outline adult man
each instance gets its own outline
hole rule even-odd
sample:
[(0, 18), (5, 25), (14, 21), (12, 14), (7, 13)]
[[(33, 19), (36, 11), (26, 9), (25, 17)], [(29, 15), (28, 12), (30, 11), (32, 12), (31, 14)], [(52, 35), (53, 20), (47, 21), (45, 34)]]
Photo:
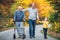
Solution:
[(20, 29), (25, 27), (23, 27), (24, 16), (24, 12), (21, 10), (24, 9), (20, 6), (17, 7), (19, 8), (15, 11), (14, 16), (14, 22), (16, 26), (17, 31), (20, 38), (23, 34), (23, 30)]
[(32, 3), (30, 8), (26, 9), (24, 9), (24, 11), (28, 11), (29, 15), (29, 32), (30, 38), (35, 38), (35, 31), (36, 19), (38, 19), (39, 20), (37, 8), (36, 10), (35, 5), (36, 4)]

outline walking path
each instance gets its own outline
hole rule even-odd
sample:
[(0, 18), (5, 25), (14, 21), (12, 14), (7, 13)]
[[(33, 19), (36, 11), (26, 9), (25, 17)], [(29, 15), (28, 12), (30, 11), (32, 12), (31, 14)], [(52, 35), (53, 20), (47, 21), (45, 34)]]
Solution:
[[(42, 30), (42, 25), (36, 25), (36, 36), (35, 34), (36, 38), (34, 38), (30, 39), (29, 36), (29, 27), (25, 27), (25, 29), (26, 39), (23, 40), (56, 40), (58, 40), (49, 36), (48, 35), (48, 39), (44, 39), (43, 35), (40, 31)], [(13, 34), (14, 32), (12, 28), (11, 30), (3, 31), (5, 32), (0, 32), (0, 40), (13, 40)], [(18, 38), (18, 35), (16, 31), (16, 36), (17, 36), (15, 40), (21, 40), (23, 39)]]

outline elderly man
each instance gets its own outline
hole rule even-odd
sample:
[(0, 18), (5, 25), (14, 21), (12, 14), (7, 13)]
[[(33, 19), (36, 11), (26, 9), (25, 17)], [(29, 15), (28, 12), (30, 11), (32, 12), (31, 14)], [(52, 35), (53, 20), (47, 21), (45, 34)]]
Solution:
[(34, 7), (37, 6), (33, 3), (30, 5), (31, 7), (27, 9), (24, 9), (24, 11), (28, 11), (29, 15), (29, 32), (30, 38), (35, 38), (35, 31), (36, 19), (40, 20), (39, 19), (38, 14), (38, 10)]
[(19, 8), (15, 11), (14, 16), (14, 23), (16, 26), (17, 31), (20, 38), (23, 34), (23, 30), (20, 29), (25, 27), (23, 27), (24, 16), (24, 12), (21, 10), (24, 9), (20, 6), (17, 7)]

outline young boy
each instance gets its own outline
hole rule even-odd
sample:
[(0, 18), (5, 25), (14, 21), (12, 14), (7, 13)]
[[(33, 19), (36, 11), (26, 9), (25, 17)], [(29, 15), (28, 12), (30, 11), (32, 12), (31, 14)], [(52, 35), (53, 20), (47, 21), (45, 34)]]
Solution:
[(48, 24), (49, 23), (47, 17), (45, 17), (44, 21), (40, 21), (38, 22), (43, 23), (43, 26), (44, 38), (47, 39), (47, 36)]

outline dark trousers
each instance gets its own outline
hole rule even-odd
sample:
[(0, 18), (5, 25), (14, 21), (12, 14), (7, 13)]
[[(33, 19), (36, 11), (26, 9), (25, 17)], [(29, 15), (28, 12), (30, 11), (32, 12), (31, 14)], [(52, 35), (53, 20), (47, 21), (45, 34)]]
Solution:
[(29, 33), (30, 37), (34, 37), (35, 35), (35, 28), (36, 20), (33, 20), (29, 19)]
[(47, 37), (47, 29), (49, 28), (43, 28), (44, 36), (45, 40)]

